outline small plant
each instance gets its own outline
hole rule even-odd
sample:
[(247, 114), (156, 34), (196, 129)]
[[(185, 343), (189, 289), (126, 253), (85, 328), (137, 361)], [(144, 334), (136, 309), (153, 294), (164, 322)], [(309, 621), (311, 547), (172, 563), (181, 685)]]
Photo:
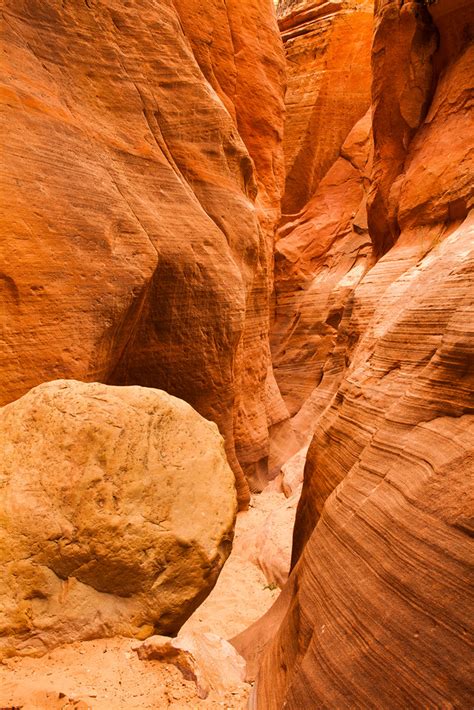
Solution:
[(277, 584), (273, 582), (263, 586), (264, 591), (266, 589), (273, 591), (277, 589)]

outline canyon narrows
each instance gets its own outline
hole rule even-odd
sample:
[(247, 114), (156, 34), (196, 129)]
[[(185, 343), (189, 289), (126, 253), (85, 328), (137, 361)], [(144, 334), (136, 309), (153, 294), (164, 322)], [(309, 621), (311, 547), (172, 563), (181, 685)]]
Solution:
[[(321, 708), (467, 708), (472, 706), (472, 561), (474, 442), (474, 148), (473, 144), (474, 4), (472, 0), (279, 0), (98, 0), (4, 0), (2, 7), (2, 127), (0, 425), (0, 649), (6, 665), (0, 669), (0, 705), (50, 708), (246, 707), (261, 710)], [(72, 668), (108, 653), (108, 677), (95, 670), (91, 684), (59, 693), (39, 671), (42, 661), (56, 679), (67, 672), (61, 651)], [(171, 659), (185, 673), (182, 681), (166, 663)], [(122, 689), (115, 679), (129, 666)], [(155, 635), (179, 634), (172, 643)]]

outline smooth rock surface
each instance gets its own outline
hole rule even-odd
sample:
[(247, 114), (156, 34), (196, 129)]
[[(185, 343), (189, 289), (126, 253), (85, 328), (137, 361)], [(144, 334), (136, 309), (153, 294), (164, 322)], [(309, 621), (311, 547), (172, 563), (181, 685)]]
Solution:
[[(292, 532), (294, 524), (297, 506), (301, 492), (301, 484), (292, 496), (281, 502), (279, 506), (268, 515), (261, 527), (254, 535), (253, 540), (249, 540), (249, 559), (262, 570), (270, 587), (274, 586), (282, 588), (287, 581), (290, 569), (292, 545)], [(265, 491), (263, 495), (268, 495)]]
[(136, 387), (113, 387), (69, 381), (59, 381), (41, 385), (0, 411), (0, 448), (3, 454), (0, 466), (0, 596), (1, 602), (0, 655), (38, 655), (61, 643), (90, 638), (123, 635), (143, 638), (155, 632), (175, 633), (211, 590), (231, 547), (236, 509), (235, 484), (216, 425), (203, 419), (186, 403), (160, 391)]
[[(419, 3), (380, 2), (376, 2), (376, 31), (373, 52), (373, 133), (375, 161), (370, 177), (368, 230), (377, 260), (354, 285), (342, 317), (334, 351), (323, 367), (327, 372), (340, 357), (339, 384), (322, 407), (315, 406), (315, 432), (307, 457), (304, 485), (295, 523), (292, 574), (276, 604), (261, 621), (234, 640), (239, 652), (246, 656), (250, 676), (260, 666), (251, 706), (271, 710), (311, 707), (399, 708), (404, 707), (469, 707), (472, 703), (471, 651), (474, 632), (472, 621), (472, 544), (474, 445), (473, 298), (474, 288), (473, 151), (472, 79), (474, 75), (472, 34), (474, 10), (472, 4), (442, 0), (426, 9)], [(324, 378), (307, 399), (316, 402)]]
[(281, 2), (278, 8), (279, 23), (287, 57), (288, 87), (285, 99), (287, 111), (284, 142), (286, 170), (286, 185), (282, 205), (283, 215), (296, 215), (314, 194), (319, 182), (337, 158), (342, 144), (353, 126), (366, 112), (370, 104), (370, 50), (372, 38), (373, 0), (314, 0), (299, 2)]
[[(268, 344), (271, 238), (282, 188), (283, 52), (271, 3), (261, 0), (243, 4), (208, 0), (205, 11), (193, 0), (70, 1), (8, 0), (2, 4), (3, 38), (1, 127), (3, 145), (0, 219), (2, 323), (3, 337), (0, 352), (0, 404), (10, 402), (41, 382), (63, 377), (161, 388), (189, 402), (200, 414), (218, 423), (238, 485), (239, 499), (244, 507), (250, 496), (242, 465), (249, 479), (266, 480), (272, 401), (266, 401), (270, 360)], [(249, 116), (259, 103), (259, 133), (251, 130)], [(255, 37), (256, 16), (261, 30)]]

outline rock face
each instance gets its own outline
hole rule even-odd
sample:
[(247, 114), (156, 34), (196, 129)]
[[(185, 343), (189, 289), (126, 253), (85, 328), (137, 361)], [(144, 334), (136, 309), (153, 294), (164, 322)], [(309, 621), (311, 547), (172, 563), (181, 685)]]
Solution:
[(282, 209), (284, 215), (296, 215), (314, 194), (319, 182), (337, 158), (341, 146), (355, 122), (363, 116), (370, 104), (370, 73), (366, 70), (370, 60), (373, 5), (371, 0), (319, 0), (279, 3), (279, 23), (287, 57), (288, 83), (286, 98), (287, 113), (284, 144), (287, 177)]
[(284, 143), (287, 172), (282, 221), (275, 248), (275, 296), (271, 338), (272, 356), (276, 380), (291, 421), (292, 438), (286, 433), (285, 442), (280, 444), (283, 461), (309, 443), (314, 427), (314, 419), (328, 403), (338, 386), (345, 367), (345, 361), (336, 345), (337, 335), (353, 290), (373, 262), (371, 244), (367, 229), (366, 205), (373, 152), (370, 107), (370, 48), (372, 40), (373, 3), (348, 2), (292, 2), (279, 4), (279, 20), (288, 60), (287, 114)]
[[(283, 54), (270, 1), (260, 0), (245, 4), (209, 0), (197, 20), (195, 0), (134, 0), (126, 4), (76, 0), (61, 4), (36, 0), (3, 2), (4, 40), (2, 119), (3, 167), (1, 228), (4, 341), (0, 355), (1, 403), (12, 401), (40, 382), (63, 377), (161, 388), (191, 403), (200, 413), (216, 422), (225, 438), (227, 453), (237, 479), (241, 504), (249, 499), (241, 463), (250, 479), (267, 476), (268, 432), (275, 389), (266, 386), (270, 363), (268, 344), (268, 297), (271, 284), (269, 235), (277, 215), (282, 182)], [(251, 127), (248, 114), (255, 111), (257, 96), (262, 97), (258, 135)], [(253, 33), (256, 15), (262, 32)]]
[[(474, 73), (473, 8), (469, 2), (401, 3), (377, 1), (372, 59), (374, 164), (367, 163), (368, 225), (364, 227), (374, 246), (373, 260), (351, 287), (328, 358), (321, 357), (323, 377), (312, 393), (315, 433), (308, 453), (303, 490), (295, 525), (292, 574), (276, 607), (235, 643), (254, 665), (256, 646), (265, 648), (252, 705), (267, 710), (309, 707), (468, 707), (472, 702), (469, 660), (473, 633), (469, 579), (474, 502), (469, 479), (474, 463), (473, 348), (474, 225), (472, 209), (473, 149), (472, 77)], [(304, 248), (317, 255), (319, 234), (324, 239), (329, 217), (306, 243), (294, 228), (304, 253), (276, 246), (294, 269), (305, 267)], [(332, 248), (330, 241), (319, 280), (331, 279)], [(299, 405), (304, 393), (302, 385), (285, 395)], [(338, 367), (335, 390), (328, 395), (325, 385)], [(343, 210), (342, 190), (334, 210)], [(321, 407), (316, 404), (321, 387)]]
[(0, 413), (0, 521), (0, 597), (1, 601), (0, 654), (39, 654), (56, 645), (76, 640), (116, 635), (144, 637), (154, 632), (175, 633), (212, 588), (231, 547), (236, 509), (235, 482), (225, 456), (223, 441), (214, 424), (203, 419), (186, 403), (157, 390), (59, 381), (38, 386), (19, 400), (4, 407)]
[(320, 413), (337, 388), (346, 365), (339, 338), (349, 315), (352, 292), (374, 262), (367, 228), (366, 211), (367, 190), (371, 147), (370, 114), (368, 113), (354, 127), (342, 146), (340, 155), (321, 181), (314, 195), (299, 216), (283, 228), (275, 248), (275, 315), (272, 327), (272, 347), (275, 374), (300, 445), (307, 444), (314, 427), (314, 417)]

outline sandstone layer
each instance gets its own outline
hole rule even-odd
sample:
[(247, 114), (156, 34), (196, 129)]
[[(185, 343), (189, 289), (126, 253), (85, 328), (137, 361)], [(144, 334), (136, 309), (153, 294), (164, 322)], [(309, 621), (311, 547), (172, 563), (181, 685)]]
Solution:
[(3, 456), (0, 466), (0, 598), (1, 602), (0, 655), (38, 655), (59, 644), (83, 639), (121, 635), (143, 638), (153, 633), (175, 633), (212, 589), (231, 547), (236, 509), (235, 484), (216, 425), (203, 419), (186, 403), (160, 391), (135, 387), (112, 387), (100, 384), (59, 381), (38, 386), (0, 411), (0, 446)]
[(274, 308), (271, 332), (272, 358), (276, 380), (291, 421), (279, 443), (282, 462), (308, 445), (314, 428), (314, 419), (327, 404), (337, 388), (346, 364), (336, 343), (353, 290), (374, 261), (367, 226), (366, 206), (373, 151), (370, 107), (370, 49), (372, 38), (372, 2), (292, 2), (279, 4), (279, 20), (288, 60), (287, 112), (284, 142), (287, 172), (282, 221), (275, 248)]
[[(159, 387), (185, 400), (219, 426), (238, 483), (240, 503), (245, 504), (249, 495), (241, 464), (250, 479), (266, 479), (268, 452), (268, 425), (272, 423), (276, 388), (266, 385), (271, 373), (268, 343), (268, 298), (271, 285), (270, 240), (282, 186), (283, 54), (271, 3), (263, 0), (243, 4), (210, 0), (204, 10), (193, 0), (134, 0), (128, 3), (73, 0), (67, 3), (6, 0), (2, 9), (5, 53), (2, 65), (2, 210), (1, 214), (3, 339), (0, 364), (0, 402), (10, 402), (44, 380), (67, 378)], [(252, 127), (249, 116), (258, 113), (258, 127)], [(257, 16), (261, 32), (253, 32)]]
[[(473, 7), (469, 2), (401, 3), (377, 1), (372, 59), (374, 164), (367, 174), (369, 217), (365, 231), (373, 243), (373, 261), (346, 297), (333, 349), (323, 362), (323, 376), (309, 397), (316, 402), (321, 387), (324, 406), (315, 408), (313, 439), (308, 453), (303, 490), (295, 525), (292, 573), (279, 601), (263, 620), (235, 641), (255, 670), (256, 652), (265, 648), (253, 700), (256, 708), (346, 707), (367, 708), (469, 707), (472, 703), (470, 656), (473, 641), (471, 572), (473, 502), (471, 478), (474, 467), (474, 375), (472, 354), (474, 342), (474, 222), (472, 208), (474, 172), (472, 90), (474, 72)], [(325, 381), (333, 366), (339, 367), (337, 390), (327, 397)], [(317, 254), (319, 234), (324, 238), (327, 219), (303, 246)], [(282, 257), (305, 266), (304, 257), (285, 249)], [(330, 273), (328, 268), (321, 271), (320, 282)], [(297, 388), (290, 394), (299, 406)], [(335, 201), (340, 210), (344, 199)]]
[(287, 58), (288, 87), (285, 100), (287, 111), (284, 142), (286, 170), (286, 185), (282, 205), (283, 215), (296, 215), (313, 195), (321, 179), (339, 155), (340, 148), (351, 128), (365, 113), (370, 103), (370, 74), (367, 70), (370, 59), (373, 4), (371, 0), (317, 0), (296, 2), (292, 1), (279, 3), (278, 16)]

